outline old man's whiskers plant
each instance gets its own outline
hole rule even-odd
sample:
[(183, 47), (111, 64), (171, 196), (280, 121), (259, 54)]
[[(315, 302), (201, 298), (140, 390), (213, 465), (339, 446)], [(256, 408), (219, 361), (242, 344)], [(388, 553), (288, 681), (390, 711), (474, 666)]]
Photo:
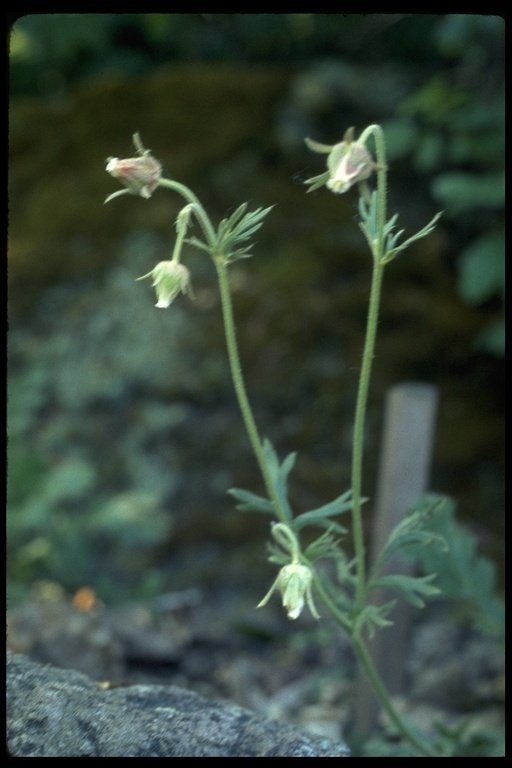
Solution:
[[(151, 277), (156, 291), (158, 308), (168, 307), (178, 294), (191, 291), (189, 270), (180, 262), (183, 243), (187, 242), (206, 252), (212, 259), (218, 276), (229, 362), (236, 394), (248, 435), (265, 484), (266, 498), (242, 489), (229, 490), (241, 510), (255, 510), (273, 517), (270, 561), (281, 567), (276, 579), (259, 606), (264, 606), (275, 592), (279, 592), (288, 617), (295, 620), (306, 606), (317, 620), (320, 605), (351, 638), (356, 653), (390, 719), (420, 755), (434, 755), (432, 747), (395, 709), (367, 649), (365, 634), (372, 636), (376, 628), (392, 624), (388, 617), (394, 602), (379, 607), (370, 603), (369, 594), (375, 587), (391, 585), (414, 605), (421, 606), (425, 598), (439, 592), (432, 582), (434, 576), (418, 577), (395, 575), (378, 576), (385, 562), (395, 551), (411, 544), (432, 542), (433, 535), (423, 528), (425, 518), (432, 513), (432, 505), (411, 514), (394, 530), (372, 569), (367, 574), (362, 521), (362, 476), (364, 424), (375, 341), (384, 267), (412, 242), (427, 235), (434, 227), (439, 215), (415, 235), (399, 243), (403, 231), (395, 231), (397, 215), (387, 221), (386, 204), (386, 185), (387, 173), (384, 136), (379, 125), (371, 125), (355, 141), (350, 128), (343, 141), (331, 147), (306, 139), (309, 149), (327, 154), (327, 171), (307, 181), (310, 191), (325, 186), (335, 194), (344, 193), (356, 184), (360, 194), (359, 204), (360, 226), (372, 254), (373, 270), (365, 341), (355, 416), (351, 489), (320, 508), (295, 514), (288, 499), (287, 480), (297, 454), (289, 454), (281, 464), (271, 442), (261, 439), (249, 403), (241, 370), (227, 270), (235, 260), (249, 256), (251, 236), (260, 228), (270, 208), (248, 211), (245, 202), (215, 228), (197, 197), (189, 188), (174, 180), (162, 178), (160, 163), (144, 148), (138, 135), (133, 136), (137, 155), (128, 159), (109, 158), (106, 170), (126, 187), (110, 195), (107, 201), (124, 194), (133, 194), (148, 199), (160, 186), (176, 192), (187, 202), (176, 219), (177, 236), (171, 260), (158, 263), (145, 277)], [(349, 530), (337, 518), (347, 513), (351, 515), (354, 558), (349, 560), (340, 543)], [(331, 557), (336, 563), (336, 581), (331, 580), (316, 562)], [(320, 535), (305, 547), (300, 541), (306, 526), (320, 529)], [(203, 238), (185, 236), (194, 219), (199, 225)], [(366, 182), (374, 172), (377, 176), (377, 189), (371, 192)], [(376, 162), (366, 146), (371, 136), (376, 146)]]

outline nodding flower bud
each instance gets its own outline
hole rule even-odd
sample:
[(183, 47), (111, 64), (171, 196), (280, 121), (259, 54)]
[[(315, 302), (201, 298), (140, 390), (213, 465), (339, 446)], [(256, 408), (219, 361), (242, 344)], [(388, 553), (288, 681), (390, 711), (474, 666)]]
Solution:
[(277, 588), (281, 593), (283, 606), (287, 612), (288, 618), (295, 619), (300, 615), (306, 602), (314, 618), (318, 619), (320, 618), (313, 601), (311, 587), (313, 575), (310, 568), (297, 562), (293, 562), (283, 567), (282, 567), (273, 585), (270, 590), (257, 607), (262, 607), (267, 603), (273, 593)]
[(120, 192), (114, 193), (107, 198), (107, 201), (120, 194), (127, 193), (138, 195), (146, 199), (150, 198), (160, 182), (162, 168), (160, 163), (150, 154), (148, 150), (144, 150), (141, 156), (127, 159), (109, 158), (106, 167), (106, 171), (121, 182), (127, 188)]
[(145, 275), (136, 279), (141, 280), (150, 277), (154, 278), (152, 284), (156, 291), (157, 299), (156, 307), (161, 308), (167, 308), (181, 291), (182, 294), (191, 293), (190, 278), (189, 270), (183, 265), (175, 261), (164, 261), (158, 263), (152, 271)]
[(331, 176), (325, 185), (334, 193), (343, 193), (356, 183), (366, 180), (370, 176), (374, 169), (374, 164), (365, 146), (356, 142), (350, 143), (342, 142), (334, 146), (328, 158), (327, 165)]
[(343, 141), (333, 146), (327, 146), (306, 138), (306, 143), (311, 150), (322, 153), (328, 153), (327, 164), (328, 171), (304, 182), (311, 185), (308, 192), (312, 191), (324, 185), (334, 193), (344, 193), (355, 184), (366, 180), (377, 167), (364, 144), (353, 140), (353, 127), (346, 131)]

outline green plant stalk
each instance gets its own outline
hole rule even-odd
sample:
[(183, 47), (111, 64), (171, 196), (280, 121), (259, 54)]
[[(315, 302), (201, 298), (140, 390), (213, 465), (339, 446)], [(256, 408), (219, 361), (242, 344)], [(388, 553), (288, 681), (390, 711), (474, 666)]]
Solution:
[(318, 573), (313, 574), (313, 585), (316, 593), (333, 618), (350, 636), (358, 660), (364, 669), (384, 710), (399, 731), (423, 756), (435, 756), (435, 752), (424, 741), (419, 739), (410, 729), (392, 703), (384, 683), (379, 675), (365, 644), (360, 635), (354, 631), (353, 626), (344, 613), (340, 611), (324, 587)]
[(172, 260), (176, 263), (180, 263), (181, 252), (186, 232), (187, 226), (183, 226), (177, 227), (177, 234), (175, 243), (173, 251)]
[(353, 633), (353, 627), (352, 623), (345, 613), (339, 610), (335, 602), (330, 596), (324, 586), (321, 579), (316, 571), (313, 571), (313, 586), (320, 599), (331, 615), (334, 619), (347, 633), (351, 638)]
[(357, 579), (354, 611), (357, 616), (364, 604), (366, 593), (365, 553), (361, 504), (365, 421), (371, 372), (374, 354), (384, 266), (382, 262), (384, 246), (384, 229), (386, 217), (386, 177), (387, 173), (383, 130), (377, 125), (372, 125), (364, 131), (359, 141), (363, 141), (372, 132), (376, 143), (378, 168), (377, 189), (377, 208), (378, 238), (373, 247), (373, 269), (365, 339), (356, 405), (354, 426), (351, 482), (353, 498), (352, 517), (353, 535), (357, 574)]
[(405, 721), (395, 708), (392, 703), (384, 683), (379, 675), (371, 657), (365, 644), (360, 636), (352, 636), (353, 647), (355, 651), (359, 661), (363, 667), (384, 709), (387, 713), (393, 723), (405, 738), (424, 756), (437, 756), (436, 751), (431, 748), (426, 742), (416, 736), (410, 729)]
[(287, 524), (287, 518), (277, 493), (269, 471), (262, 444), (255, 422), (246, 391), (240, 361), (234, 323), (232, 303), (227, 272), (227, 268), (222, 255), (218, 255), (213, 258), (217, 272), (221, 298), (226, 342), (232, 378), (236, 394), (248, 436), (262, 475), (267, 492), (273, 503), (277, 517), (281, 523)]
[(266, 490), (273, 503), (279, 521), (286, 524), (286, 515), (276, 490), (268, 468), (261, 440), (255, 422), (247, 394), (242, 373), (235, 330), (231, 297), (226, 265), (224, 255), (216, 252), (216, 238), (215, 231), (204, 209), (196, 195), (187, 186), (169, 179), (160, 179), (159, 186), (175, 191), (194, 206), (194, 212), (200, 224), (211, 251), (211, 256), (216, 268), (219, 284), (223, 315), (226, 342), (231, 373), (238, 402), (249, 439), (265, 483)]
[[(357, 574), (356, 590), (353, 612), (354, 620), (364, 607), (366, 595), (365, 553), (361, 506), (365, 421), (372, 367), (375, 349), (384, 268), (385, 246), (384, 230), (386, 221), (387, 186), (387, 172), (384, 133), (379, 125), (370, 125), (358, 140), (363, 143), (369, 135), (373, 134), (376, 146), (377, 162), (377, 238), (372, 244), (373, 267), (364, 347), (357, 396), (354, 426), (352, 465), (352, 486), (353, 502), (352, 513), (353, 535)], [(352, 627), (350, 633), (355, 652), (369, 679), (384, 709), (388, 714), (391, 720), (407, 740), (423, 755), (430, 756), (435, 754), (426, 743), (419, 739), (412, 733), (407, 724), (393, 706), (386, 688), (378, 673), (364, 641), (359, 632)], [(324, 604), (337, 622), (346, 630), (346, 620), (317, 579), (314, 585)]]
[(211, 256), (216, 268), (219, 284), (223, 315), (226, 342), (231, 373), (237, 398), (247, 433), (264, 481), (267, 492), (274, 505), (276, 515), (280, 522), (287, 524), (286, 514), (283, 508), (269, 471), (262, 444), (255, 422), (247, 394), (242, 373), (234, 324), (233, 311), (225, 258), (223, 254), (217, 252), (215, 231), (211, 222), (198, 198), (189, 188), (178, 182), (165, 178), (159, 180), (159, 186), (175, 191), (194, 206), (194, 212), (200, 224), (210, 249)]
[(366, 593), (365, 555), (361, 506), (365, 419), (366, 415), (370, 379), (374, 354), (384, 265), (374, 260), (371, 289), (369, 303), (366, 333), (357, 397), (354, 426), (352, 464), (352, 490), (353, 500), (352, 515), (353, 535), (357, 572), (357, 580), (354, 610), (356, 614), (360, 612), (364, 604)]
[(374, 124), (367, 127), (359, 139), (359, 142), (364, 143), (367, 136), (373, 134), (376, 146), (377, 168), (377, 193), (378, 197), (377, 206), (377, 225), (379, 236), (376, 244), (376, 248), (373, 252), (374, 258), (380, 258), (383, 256), (384, 244), (384, 229), (386, 222), (387, 190), (387, 172), (385, 142), (384, 134), (381, 126)]
[(195, 207), (193, 211), (197, 218), (203, 231), (207, 242), (212, 251), (215, 247), (216, 239), (215, 231), (211, 222), (198, 198), (189, 188), (182, 184), (166, 178), (159, 179), (159, 186), (175, 191)]
[[(353, 447), (352, 477), (353, 506), (352, 511), (353, 533), (357, 572), (356, 594), (353, 611), (353, 619), (363, 610), (366, 594), (365, 556), (361, 506), (361, 500), (365, 418), (375, 345), (384, 267), (384, 228), (386, 216), (386, 174), (384, 140), (383, 134), (379, 126), (370, 126), (364, 133), (374, 133), (377, 148), (378, 172), (378, 199), (377, 204), (378, 238), (372, 249), (374, 263), (372, 277), (365, 340), (356, 406)], [(273, 503), (278, 520), (287, 525), (286, 517), (269, 471), (262, 444), (248, 398), (242, 373), (235, 330), (233, 310), (225, 257), (216, 251), (216, 240), (214, 228), (198, 199), (185, 185), (163, 178), (159, 185), (176, 191), (194, 206), (194, 210), (210, 248), (218, 278), (221, 298), (226, 342), (231, 373), (236, 395), (250, 442), (263, 477), (267, 492)], [(313, 582), (315, 590), (324, 605), (334, 619), (351, 637), (354, 649), (359, 660), (369, 678), (382, 706), (399, 731), (424, 756), (434, 756), (435, 752), (412, 732), (392, 704), (385, 686), (377, 671), (360, 633), (354, 630), (354, 624), (339, 609), (324, 588), (319, 576), (314, 573)]]

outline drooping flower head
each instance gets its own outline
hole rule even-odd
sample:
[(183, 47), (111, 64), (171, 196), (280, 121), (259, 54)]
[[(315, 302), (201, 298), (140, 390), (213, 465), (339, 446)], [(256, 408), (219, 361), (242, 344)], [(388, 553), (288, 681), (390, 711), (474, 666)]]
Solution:
[(191, 293), (190, 278), (189, 270), (185, 266), (174, 260), (159, 262), (152, 271), (137, 279), (140, 280), (150, 277), (154, 278), (152, 284), (156, 291), (157, 297), (157, 302), (155, 306), (159, 308), (167, 308), (179, 293)]
[(366, 180), (377, 167), (364, 144), (353, 140), (353, 127), (346, 131), (343, 141), (333, 146), (324, 145), (309, 139), (305, 140), (308, 147), (314, 151), (321, 153), (328, 153), (327, 164), (328, 171), (304, 182), (310, 185), (308, 192), (315, 190), (324, 185), (334, 193), (344, 193), (355, 184)]
[(257, 607), (263, 607), (267, 603), (274, 591), (278, 590), (281, 594), (283, 606), (287, 613), (289, 619), (296, 619), (300, 615), (306, 602), (314, 618), (319, 619), (320, 617), (314, 604), (311, 590), (313, 575), (311, 569), (307, 566), (297, 562), (293, 562), (283, 567), (282, 567), (274, 583), (269, 591)]
[(162, 173), (162, 168), (160, 162), (150, 154), (150, 150), (144, 150), (139, 137), (136, 133), (133, 138), (139, 156), (123, 159), (112, 157), (107, 159), (106, 171), (124, 185), (125, 189), (114, 193), (107, 197), (106, 202), (120, 195), (129, 193), (149, 199), (158, 186)]

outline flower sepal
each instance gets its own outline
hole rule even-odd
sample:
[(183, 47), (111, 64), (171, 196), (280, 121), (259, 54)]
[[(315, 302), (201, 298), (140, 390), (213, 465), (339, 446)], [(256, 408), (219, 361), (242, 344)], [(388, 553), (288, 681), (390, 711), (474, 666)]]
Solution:
[(113, 193), (106, 198), (105, 203), (123, 194), (138, 195), (148, 200), (159, 184), (162, 174), (162, 168), (160, 162), (150, 154), (149, 150), (144, 149), (138, 134), (134, 134), (133, 140), (138, 153), (137, 157), (121, 159), (116, 157), (107, 158), (106, 171), (124, 185), (125, 189)]
[(315, 619), (320, 619), (313, 600), (311, 587), (313, 576), (312, 570), (307, 566), (297, 562), (293, 562), (283, 567), (282, 567), (274, 583), (269, 591), (257, 607), (262, 607), (267, 604), (273, 593), (277, 590), (281, 593), (282, 601), (283, 606), (287, 612), (288, 618), (293, 620), (298, 618), (302, 611), (306, 602), (308, 607)]
[(139, 280), (151, 277), (154, 279), (152, 284), (156, 291), (157, 299), (156, 307), (161, 308), (167, 308), (180, 292), (192, 294), (191, 290), (189, 270), (183, 265), (178, 262), (174, 261), (160, 261), (149, 273), (136, 279)]
[(328, 154), (327, 163), (327, 171), (304, 182), (309, 185), (308, 193), (324, 185), (333, 192), (337, 194), (344, 193), (355, 184), (365, 181), (377, 167), (367, 149), (364, 143), (353, 140), (354, 129), (350, 128), (345, 132), (344, 141), (332, 146), (325, 145), (308, 138), (304, 139), (308, 147), (315, 152)]

